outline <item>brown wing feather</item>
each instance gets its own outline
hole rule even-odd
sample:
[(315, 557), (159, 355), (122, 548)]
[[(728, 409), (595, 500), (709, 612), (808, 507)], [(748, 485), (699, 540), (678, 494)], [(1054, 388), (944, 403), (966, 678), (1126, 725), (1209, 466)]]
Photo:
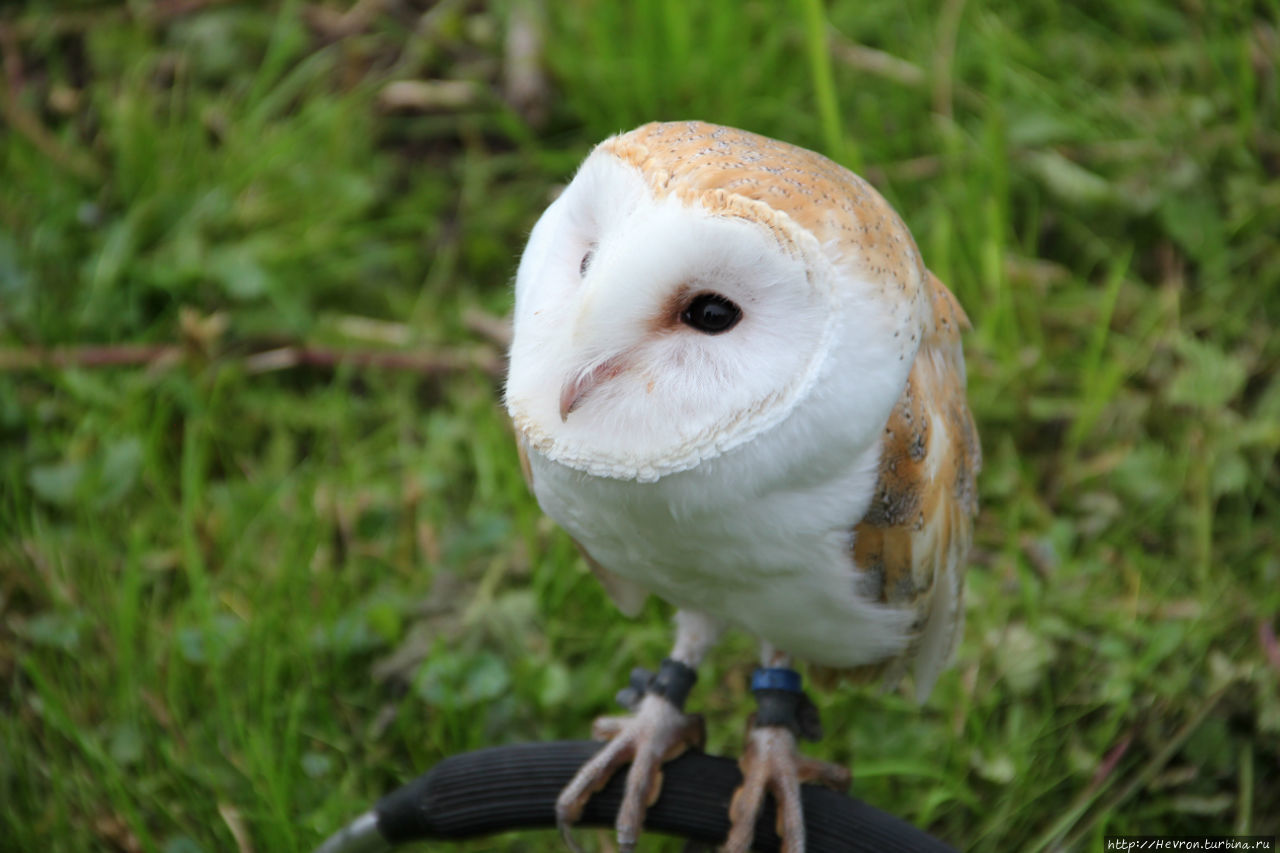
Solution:
[(904, 391), (885, 426), (877, 489), (867, 514), (855, 528), (853, 552), (856, 564), (867, 573), (869, 590), (887, 604), (913, 608), (916, 615), (914, 640), (900, 656), (878, 664), (841, 671), (827, 670), (817, 674), (825, 680), (841, 675), (860, 681), (881, 676), (891, 686), (914, 661), (916, 694), (923, 701), (952, 652), (963, 627), (963, 566), (972, 538), (973, 520), (977, 510), (976, 475), (981, 466), (981, 450), (965, 393), (965, 371), (959, 335), (970, 323), (954, 297), (936, 277), (929, 273), (934, 325), (925, 337)]
[[(581, 544), (573, 540), (588, 567), (600, 582), (611, 599), (623, 614), (630, 617), (638, 615), (648, 596), (647, 591), (633, 582), (609, 572), (592, 557)], [(531, 492), (534, 492), (534, 480), (527, 449), (523, 440), (517, 438), (516, 442), (520, 465), (525, 481)]]

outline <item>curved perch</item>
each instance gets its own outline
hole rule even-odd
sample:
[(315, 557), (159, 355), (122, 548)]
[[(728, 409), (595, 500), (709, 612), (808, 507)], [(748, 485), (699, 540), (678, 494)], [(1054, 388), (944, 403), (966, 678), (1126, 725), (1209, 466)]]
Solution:
[[(374, 853), (410, 841), (468, 839), (511, 830), (555, 827), (555, 797), (580, 766), (602, 745), (596, 741), (567, 741), (497, 747), (449, 757), (421, 776), (380, 800), (376, 806), (326, 841), (315, 853)], [(662, 794), (646, 815), (646, 830), (712, 844), (720, 843), (729, 831), (728, 804), (742, 777), (734, 760), (689, 752), (665, 765)], [(892, 852), (955, 853), (952, 848), (904, 821), (860, 801), (821, 787), (803, 786), (803, 796), (809, 849), (817, 853), (868, 850)], [(621, 800), (625, 774), (619, 773), (589, 802), (578, 826), (611, 827)], [(769, 799), (757, 823), (755, 850), (773, 853), (779, 848), (773, 803)]]

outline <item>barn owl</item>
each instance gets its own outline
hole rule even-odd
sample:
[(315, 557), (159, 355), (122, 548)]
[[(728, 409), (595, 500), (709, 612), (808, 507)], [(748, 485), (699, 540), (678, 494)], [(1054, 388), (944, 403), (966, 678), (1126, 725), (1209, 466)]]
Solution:
[(633, 850), (666, 760), (702, 742), (702, 719), (682, 710), (700, 662), (725, 628), (746, 631), (761, 642), (761, 666), (751, 678), (758, 705), (740, 762), (744, 780), (731, 802), (728, 852), (746, 851), (765, 792), (775, 796), (785, 851), (805, 848), (800, 782), (847, 786), (848, 771), (800, 756), (795, 738), (814, 734), (815, 713), (790, 662), (795, 658), (837, 674), (876, 674), (892, 682), (910, 669), (918, 699), (927, 697), (961, 632), (963, 567), (972, 532), (980, 451), (967, 403), (960, 333), (969, 323), (950, 291), (926, 269), (911, 234), (886, 201), (859, 177), (816, 153), (747, 132), (698, 122), (651, 123), (600, 143), (535, 225), (518, 267), (506, 402), (532, 488), (543, 510), (569, 533), (624, 614), (634, 615), (651, 592), (676, 607), (674, 646), (656, 674), (624, 690), (632, 714), (598, 719), (595, 734), (608, 742), (559, 795), (557, 814), (565, 834), (591, 795), (627, 762), (626, 794), (616, 825), (620, 849)]

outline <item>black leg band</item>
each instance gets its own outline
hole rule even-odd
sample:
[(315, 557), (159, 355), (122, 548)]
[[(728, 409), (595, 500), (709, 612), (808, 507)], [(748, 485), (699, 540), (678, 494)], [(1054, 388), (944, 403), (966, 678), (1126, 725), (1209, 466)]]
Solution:
[(668, 658), (663, 660), (657, 674), (649, 686), (649, 692), (664, 697), (678, 709), (682, 710), (688, 695), (697, 679), (696, 670), (679, 661)]
[(682, 712), (688, 695), (697, 679), (696, 670), (674, 659), (668, 658), (663, 660), (656, 674), (642, 668), (636, 668), (632, 671), (629, 685), (618, 692), (616, 698), (619, 703), (629, 710), (634, 710), (645, 695), (651, 694), (661, 696)]
[(758, 705), (753, 724), (755, 727), (778, 726), (789, 728), (797, 738), (816, 741), (822, 738), (822, 729), (818, 709), (807, 694), (800, 688), (801, 680), (799, 674), (787, 668), (761, 668), (753, 673), (752, 686)]

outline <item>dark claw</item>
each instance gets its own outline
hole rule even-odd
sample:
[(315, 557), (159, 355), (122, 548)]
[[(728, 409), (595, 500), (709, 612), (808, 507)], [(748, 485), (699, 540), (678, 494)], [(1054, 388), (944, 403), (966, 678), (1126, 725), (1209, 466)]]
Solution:
[(558, 827), (563, 842), (570, 851), (570, 853), (584, 853), (583, 849), (578, 843), (572, 832), (572, 824), (564, 823), (560, 823)]
[(799, 737), (811, 741), (819, 741), (823, 739), (824, 731), (821, 722), (819, 710), (807, 693), (802, 693), (796, 711), (796, 721)]

